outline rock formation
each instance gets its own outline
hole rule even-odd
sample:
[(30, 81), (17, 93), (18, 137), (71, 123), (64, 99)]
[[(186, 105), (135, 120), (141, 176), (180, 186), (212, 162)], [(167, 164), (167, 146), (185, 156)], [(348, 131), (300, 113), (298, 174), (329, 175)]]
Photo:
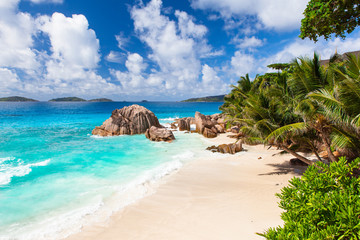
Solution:
[(172, 131), (165, 128), (152, 126), (150, 128), (146, 130), (145, 134), (146, 138), (150, 139), (152, 141), (163, 141), (170, 142), (175, 139), (174, 135), (173, 135)]
[(196, 111), (195, 116), (196, 132), (200, 133), (198, 134), (203, 134), (205, 137), (212, 138), (216, 137), (218, 132), (219, 133), (222, 132), (220, 127), (218, 126), (218, 127), (215, 126), (218, 125), (219, 125), (217, 121), (217, 119), (219, 119), (220, 114), (215, 114), (210, 116), (206, 116)]
[(213, 138), (217, 137), (217, 132), (212, 129), (208, 128), (205, 127), (203, 133), (202, 133), (204, 137), (209, 138)]
[(157, 118), (154, 113), (144, 107), (135, 104), (135, 105), (128, 106), (121, 109), (117, 109), (113, 111), (111, 117), (104, 122), (101, 126), (95, 128), (92, 132), (93, 135), (107, 136), (124, 135), (128, 135), (141, 134), (143, 133), (152, 126), (161, 127)]
[(207, 148), (207, 150), (211, 150), (213, 152), (227, 153), (234, 154), (243, 150), (242, 146), (242, 142), (241, 140), (231, 144), (222, 144), (218, 146), (213, 145), (213, 146)]
[(184, 117), (186, 118), (181, 118), (176, 120), (179, 130), (180, 131), (190, 131), (191, 125), (194, 121), (194, 118), (190, 117)]

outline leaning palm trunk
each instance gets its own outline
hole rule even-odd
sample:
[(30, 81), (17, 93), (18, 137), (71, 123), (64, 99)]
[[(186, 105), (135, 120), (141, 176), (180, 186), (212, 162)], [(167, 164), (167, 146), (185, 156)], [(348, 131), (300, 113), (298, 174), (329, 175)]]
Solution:
[(316, 130), (317, 131), (320, 138), (321, 138), (327, 152), (329, 158), (331, 162), (335, 162), (338, 160), (337, 159), (334, 155), (331, 149), (331, 142), (330, 138), (331, 128), (325, 116), (323, 115), (318, 115), (314, 125), (313, 126)]
[(291, 154), (300, 160), (308, 165), (313, 165), (314, 163), (314, 162), (304, 157), (292, 150), (287, 147), (283, 144), (280, 144), (280, 147), (285, 151)]
[(334, 155), (331, 149), (330, 143), (329, 142), (329, 138), (325, 136), (325, 134), (321, 132), (319, 133), (321, 134), (319, 134), (323, 142), (328, 155), (328, 159), (329, 158), (331, 162), (336, 162), (337, 160), (337, 159)]

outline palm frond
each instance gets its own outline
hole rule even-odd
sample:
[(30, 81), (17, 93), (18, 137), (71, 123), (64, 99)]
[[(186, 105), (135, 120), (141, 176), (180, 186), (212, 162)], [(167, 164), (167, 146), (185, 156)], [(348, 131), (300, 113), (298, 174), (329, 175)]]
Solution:
[(288, 138), (289, 133), (292, 134), (300, 134), (304, 133), (307, 129), (307, 124), (304, 122), (298, 122), (300, 123), (295, 123), (291, 124), (278, 128), (270, 133), (267, 137), (266, 136), (265, 142), (271, 141), (269, 140), (273, 139), (276, 141), (283, 141), (287, 136)]

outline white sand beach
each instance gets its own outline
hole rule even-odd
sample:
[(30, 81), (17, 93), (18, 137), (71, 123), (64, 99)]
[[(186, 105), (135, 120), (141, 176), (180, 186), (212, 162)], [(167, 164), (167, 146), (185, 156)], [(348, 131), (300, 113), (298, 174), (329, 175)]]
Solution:
[[(215, 153), (218, 158), (197, 160), (189, 163), (176, 172), (162, 179), (154, 194), (148, 196), (126, 207), (122, 210), (114, 214), (108, 222), (94, 226), (84, 227), (81, 232), (67, 238), (71, 240), (86, 239), (93, 240), (111, 240), (115, 239), (128, 240), (156, 240), (183, 240), (258, 239), (264, 239), (254, 233), (261, 232), (270, 227), (275, 227), (283, 223), (280, 217), (281, 210), (277, 204), (278, 199), (274, 196), (293, 177), (303, 170), (299, 167), (295, 169), (287, 164), (286, 160), (290, 159), (291, 155), (274, 155), (280, 151), (273, 149), (268, 149), (261, 145), (255, 146), (244, 145), (245, 151), (234, 155)], [(216, 138), (207, 140), (214, 144), (229, 143), (235, 141), (223, 134)]]

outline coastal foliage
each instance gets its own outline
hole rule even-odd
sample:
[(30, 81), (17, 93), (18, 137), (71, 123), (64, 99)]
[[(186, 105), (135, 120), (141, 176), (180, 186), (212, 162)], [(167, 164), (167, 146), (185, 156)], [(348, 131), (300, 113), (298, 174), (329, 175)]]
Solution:
[(317, 167), (311, 165), (301, 178), (294, 177), (288, 186), (283, 188), (277, 196), (280, 200), (279, 206), (284, 210), (281, 217), (284, 222), (284, 226), (275, 228), (270, 228), (264, 233), (259, 235), (269, 239), (289, 240), (302, 239), (316, 240), (321, 239), (360, 239), (360, 223), (359, 219), (360, 213), (360, 178), (354, 176), (354, 170), (359, 169), (360, 157), (349, 163), (346, 162), (345, 158), (340, 158), (339, 162), (334, 162), (329, 165), (319, 162)]
[(300, 37), (303, 39), (307, 37), (312, 40), (316, 42), (321, 35), (326, 39), (330, 38), (333, 33), (336, 37), (340, 37), (345, 38), (345, 33), (351, 33), (360, 23), (360, 0), (310, 0), (304, 12), (304, 17), (301, 22), (301, 32)]
[(339, 62), (335, 56), (330, 59), (329, 65), (322, 66), (318, 55), (314, 54), (313, 59), (300, 57), (287, 64), (275, 64), (268, 66), (279, 70), (277, 73), (267, 73), (263, 75), (259, 75), (252, 81), (248, 75), (241, 77), (236, 86), (232, 86), (232, 91), (227, 95), (221, 109), (231, 124), (239, 126), (245, 143), (262, 143), (280, 148), (309, 165), (314, 163), (300, 153), (308, 152), (313, 153), (320, 161), (324, 161), (318, 154), (325, 151), (331, 163), (337, 161), (333, 151), (337, 151), (351, 159), (360, 155), (360, 59), (352, 55), (348, 55), (346, 62)]

